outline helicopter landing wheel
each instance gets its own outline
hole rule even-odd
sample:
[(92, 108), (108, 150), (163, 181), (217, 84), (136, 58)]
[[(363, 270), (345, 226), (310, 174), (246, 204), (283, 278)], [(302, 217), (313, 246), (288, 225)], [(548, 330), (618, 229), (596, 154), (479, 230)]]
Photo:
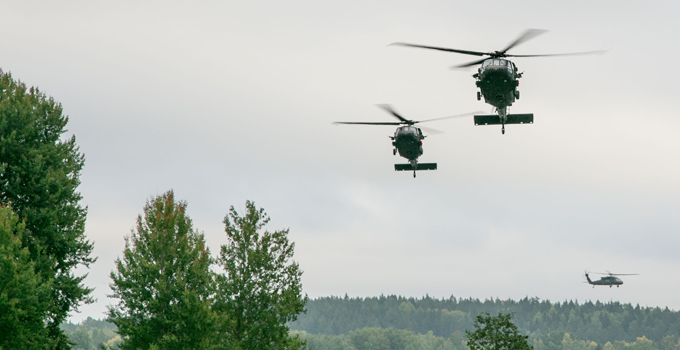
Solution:
[(503, 124), (502, 129), (502, 134), (505, 134), (505, 128)]
[(416, 178), (416, 172), (414, 169), (413, 177)]
[(393, 155), (396, 155), (397, 149), (395, 149), (397, 148), (393, 149)]
[(478, 90), (477, 95), (477, 100), (481, 100), (481, 94)]

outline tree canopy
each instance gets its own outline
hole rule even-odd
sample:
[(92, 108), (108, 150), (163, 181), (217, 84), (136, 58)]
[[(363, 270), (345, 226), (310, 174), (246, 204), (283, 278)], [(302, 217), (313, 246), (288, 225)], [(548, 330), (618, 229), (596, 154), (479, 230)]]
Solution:
[(153, 346), (163, 349), (211, 349), (217, 346), (217, 318), (211, 309), (212, 275), (209, 269), (212, 261), (202, 234), (193, 229), (191, 220), (186, 213), (186, 202), (175, 202), (173, 191), (149, 200), (144, 208), (144, 214), (138, 217), (136, 229), (126, 239), (123, 257), (116, 260), (116, 271), (111, 273), (113, 296), (119, 303), (109, 307), (109, 320), (118, 327), (118, 332), (124, 339), (120, 349), (148, 349)]
[(35, 272), (34, 265), (27, 248), (22, 247), (22, 238), (25, 233), (25, 226), (12, 211), (10, 207), (0, 206), (0, 349), (44, 349), (51, 343), (48, 337), (47, 329), (44, 324), (50, 296), (51, 280), (43, 280), (43, 277)]
[(466, 344), (470, 350), (532, 350), (532, 348), (527, 342), (528, 336), (520, 334), (517, 328), (512, 322), (512, 314), (504, 314), (500, 313), (496, 316), (491, 316), (487, 313), (483, 313), (477, 316), (473, 324), (474, 331), (466, 330), (467, 341)]
[(295, 337), (290, 337), (287, 322), (294, 321), (299, 313), (303, 312), (307, 297), (302, 295), (301, 272), (297, 263), (293, 262), (294, 244), (289, 242), (287, 237), (288, 229), (271, 232), (262, 229), (270, 220), (262, 208), (257, 208), (253, 202), (247, 200), (245, 214), (241, 217), (232, 206), (224, 221), (228, 243), (222, 246), (217, 263), (223, 269), (223, 273), (216, 276), (217, 288), (215, 310), (224, 316), (225, 332), (233, 336), (235, 348), (244, 350), (295, 349), (304, 347), (304, 343)]
[(90, 256), (93, 246), (86, 238), (84, 230), (87, 210), (79, 204), (81, 196), (77, 189), (80, 182), (80, 172), (84, 164), (84, 158), (75, 143), (75, 136), (62, 140), (68, 118), (61, 113), (63, 106), (34, 87), (27, 88), (25, 84), (13, 80), (10, 74), (0, 71), (0, 205), (10, 205), (26, 226), (22, 237), (22, 247), (27, 247), (35, 271), (43, 281), (51, 281), (52, 290), (47, 303), (38, 305), (44, 308), (44, 321), (55, 347), (59, 349), (68, 349), (69, 345), (59, 326), (66, 318), (69, 312), (78, 309), (79, 304), (91, 302), (91, 289), (83, 285), (84, 276), (75, 276), (74, 269), (79, 266), (87, 266), (96, 260)]

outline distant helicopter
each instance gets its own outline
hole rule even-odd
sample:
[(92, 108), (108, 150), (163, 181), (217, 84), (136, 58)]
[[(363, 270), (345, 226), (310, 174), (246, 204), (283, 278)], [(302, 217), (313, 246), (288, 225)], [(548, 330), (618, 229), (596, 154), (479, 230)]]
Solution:
[(610, 272), (604, 273), (598, 273), (596, 274), (607, 275), (593, 282), (589, 277), (589, 273), (585, 271), (585, 276), (588, 282), (586, 283), (593, 285), (593, 288), (598, 285), (609, 286), (610, 288), (615, 285), (618, 287), (623, 284), (622, 280), (614, 276), (624, 276), (639, 275), (637, 274), (615, 274)]
[[(422, 140), (428, 136), (423, 135), (421, 128), (415, 126), (415, 124), (432, 121), (473, 115), (475, 113), (470, 113), (446, 117), (417, 121), (407, 119), (401, 116), (388, 105), (377, 105), (392, 115), (400, 121), (396, 122), (334, 122), (333, 124), (383, 125), (401, 125), (390, 138), (394, 147), (392, 155), (396, 155), (398, 151), (400, 156), (405, 158), (410, 162), (407, 164), (395, 164), (395, 171), (408, 171), (413, 170), (413, 176), (415, 179), (417, 170), (437, 170), (437, 163), (418, 163), (418, 159), (423, 153)], [(430, 134), (442, 133), (433, 129), (423, 128)]]
[(454, 68), (462, 68), (482, 64), (473, 76), (476, 80), (476, 86), (482, 90), (477, 92), (477, 100), (484, 96), (485, 102), (495, 107), (497, 115), (474, 115), (475, 125), (502, 125), (502, 133), (505, 134), (505, 124), (533, 124), (533, 114), (508, 114), (506, 109), (521, 97), (517, 88), (523, 72), (518, 72), (517, 66), (509, 60), (502, 58), (511, 57), (532, 57), (565, 56), (596, 54), (604, 53), (605, 51), (595, 51), (561, 54), (515, 55), (505, 53), (519, 44), (535, 37), (545, 32), (545, 30), (529, 29), (521, 35), (504, 49), (500, 51), (488, 52), (480, 52), (411, 44), (398, 42), (390, 45), (396, 45), (444, 51), (479, 56), (490, 56), (483, 59), (453, 67)]

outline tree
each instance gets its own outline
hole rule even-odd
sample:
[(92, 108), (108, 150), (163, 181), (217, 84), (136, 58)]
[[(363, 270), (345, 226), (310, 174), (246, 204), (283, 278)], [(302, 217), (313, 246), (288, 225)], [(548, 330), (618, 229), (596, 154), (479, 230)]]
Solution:
[(294, 251), (294, 244), (288, 241), (288, 229), (272, 232), (266, 231), (262, 232), (262, 228), (270, 221), (263, 208), (258, 209), (252, 201), (246, 201), (246, 215), (240, 216), (232, 206), (224, 221), (228, 244), (221, 246), (218, 264), (225, 272), (216, 277), (217, 287), (216, 301), (214, 309), (222, 315), (224, 331), (233, 336), (235, 349), (245, 350), (296, 349), (304, 347), (304, 342), (296, 336), (290, 337), (288, 323), (296, 320), (299, 313), (303, 312), (307, 297), (302, 295), (302, 288), (300, 280), (302, 273), (297, 263), (291, 261)]
[(81, 283), (86, 276), (75, 276), (74, 269), (79, 266), (88, 266), (96, 260), (90, 256), (93, 246), (85, 237), (84, 229), (87, 210), (80, 205), (81, 195), (76, 190), (80, 183), (79, 176), (84, 163), (84, 158), (75, 143), (75, 136), (62, 140), (68, 118), (62, 115), (62, 106), (34, 87), (27, 89), (25, 84), (13, 80), (10, 74), (0, 71), (0, 205), (10, 205), (25, 224), (25, 231), (22, 237), (22, 247), (28, 248), (35, 271), (43, 281), (52, 281), (52, 291), (48, 303), (44, 303), (44, 321), (56, 349), (70, 349), (67, 338), (59, 327), (71, 311), (77, 311), (79, 304), (92, 302), (90, 295), (92, 290)]
[(475, 332), (465, 331), (468, 339), (467, 344), (470, 350), (532, 350), (532, 348), (527, 342), (528, 336), (524, 336), (520, 334), (517, 328), (511, 321), (513, 314), (505, 314), (499, 313), (498, 316), (491, 316), (487, 313), (482, 313), (476, 317), (474, 324)]
[(116, 306), (109, 306), (108, 320), (118, 326), (118, 332), (124, 339), (120, 349), (148, 349), (154, 347), (161, 349), (213, 349), (216, 342), (216, 317), (211, 310), (212, 274), (209, 269), (212, 261), (202, 234), (193, 229), (191, 220), (186, 213), (187, 202), (174, 202), (174, 192), (170, 191), (148, 201), (144, 208), (144, 216), (138, 216), (136, 229), (126, 238), (123, 257), (116, 260), (116, 271), (111, 272), (113, 297), (119, 300)]
[(34, 266), (27, 248), (22, 248), (21, 239), (25, 232), (25, 226), (12, 211), (10, 207), (0, 206), (0, 349), (45, 349), (49, 347), (48, 331), (44, 324), (50, 296), (51, 281), (44, 281), (40, 275), (35, 273)]
[(97, 350), (97, 349), (90, 333), (84, 328), (80, 326), (69, 338), (75, 343), (72, 348), (72, 350)]

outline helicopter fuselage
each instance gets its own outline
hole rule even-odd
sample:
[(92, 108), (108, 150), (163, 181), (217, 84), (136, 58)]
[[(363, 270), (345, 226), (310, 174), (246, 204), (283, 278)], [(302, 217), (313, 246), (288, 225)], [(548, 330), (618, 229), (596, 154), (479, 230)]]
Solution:
[(409, 160), (413, 165), (423, 153), (422, 141), (425, 137), (420, 129), (420, 128), (410, 125), (397, 128), (392, 139), (393, 140), (392, 144), (395, 148), (395, 155), (397, 150), (400, 156)]
[(478, 100), (483, 96), (485, 102), (495, 107), (502, 119), (506, 113), (506, 108), (512, 105), (519, 96), (517, 88), (521, 74), (517, 72), (517, 68), (514, 63), (506, 59), (498, 58), (491, 58), (482, 62), (477, 74), (472, 76), (477, 79), (476, 84), (480, 89), (482, 93), (478, 93)]
[(590, 279), (588, 274), (585, 275), (588, 281), (588, 283), (594, 286), (598, 285), (609, 286), (609, 287), (616, 286), (618, 287), (623, 284), (623, 281), (617, 277), (613, 276), (605, 276), (601, 278), (598, 280), (593, 281)]

